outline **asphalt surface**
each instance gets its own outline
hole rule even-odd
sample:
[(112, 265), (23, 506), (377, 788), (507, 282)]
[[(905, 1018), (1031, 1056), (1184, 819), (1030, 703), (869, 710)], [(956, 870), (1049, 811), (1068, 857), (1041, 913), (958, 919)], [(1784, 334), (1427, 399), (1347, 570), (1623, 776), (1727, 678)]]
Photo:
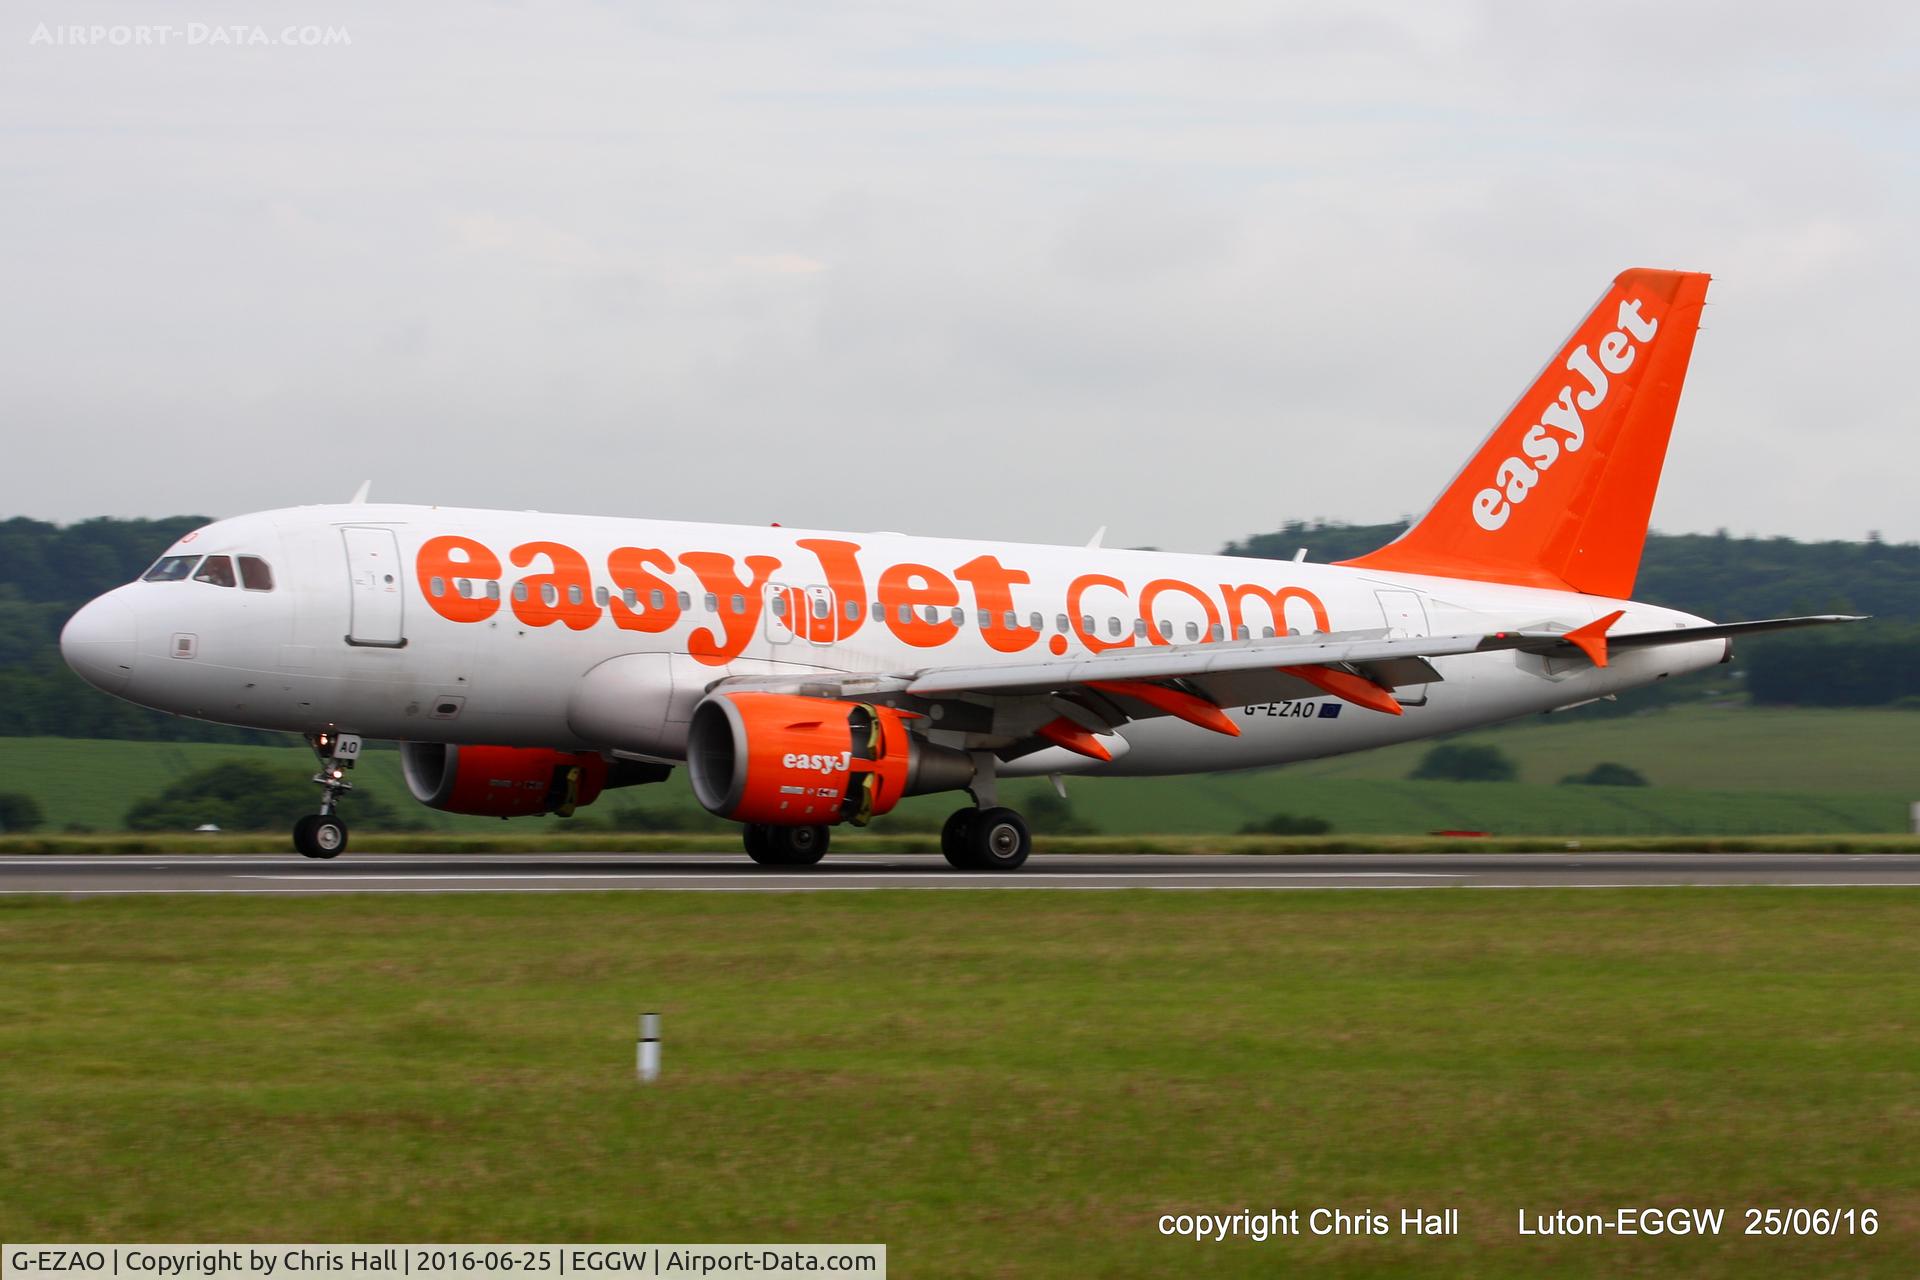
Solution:
[(1034, 856), (1018, 873), (957, 872), (936, 855), (832, 855), (811, 869), (764, 868), (733, 854), (481, 855), (352, 855), (324, 863), (287, 855), (101, 856), (24, 856), (0, 858), (0, 893), (79, 895), (181, 893), (269, 894), (624, 891), (801, 892), (900, 889), (1202, 890), (1217, 889), (1398, 889), (1444, 887), (1514, 888), (1537, 887), (1582, 888), (1692, 885), (1899, 886), (1920, 888), (1920, 855), (1756, 854), (1653, 854), (1593, 852), (1570, 853), (1331, 856), (1097, 856), (1075, 855)]

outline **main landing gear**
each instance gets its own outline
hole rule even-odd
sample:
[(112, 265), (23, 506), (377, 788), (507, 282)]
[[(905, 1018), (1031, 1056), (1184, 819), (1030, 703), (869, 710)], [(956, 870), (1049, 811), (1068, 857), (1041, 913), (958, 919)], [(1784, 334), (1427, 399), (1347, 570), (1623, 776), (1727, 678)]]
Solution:
[(962, 808), (951, 815), (942, 829), (941, 842), (943, 856), (956, 869), (1010, 871), (1023, 865), (1031, 852), (1031, 834), (1023, 818), (1014, 810), (1002, 807)]
[(353, 787), (345, 775), (357, 763), (362, 741), (358, 736), (324, 732), (307, 736), (309, 743), (319, 758), (321, 768), (311, 779), (323, 789), (320, 812), (299, 819), (293, 830), (293, 844), (297, 852), (309, 858), (330, 859), (345, 851), (348, 841), (348, 828), (336, 813), (338, 798)]
[(743, 840), (747, 852), (755, 863), (772, 866), (806, 866), (818, 863), (827, 851), (830, 840), (830, 828), (822, 825), (802, 826), (784, 826), (750, 823), (743, 829)]

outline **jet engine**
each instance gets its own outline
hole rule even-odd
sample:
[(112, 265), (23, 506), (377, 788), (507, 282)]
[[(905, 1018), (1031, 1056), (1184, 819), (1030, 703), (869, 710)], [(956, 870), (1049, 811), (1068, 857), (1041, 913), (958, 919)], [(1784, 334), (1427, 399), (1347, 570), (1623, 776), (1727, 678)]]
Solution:
[(687, 767), (695, 796), (708, 811), (731, 820), (782, 826), (829, 825), (844, 822), (860, 825), (891, 810), (906, 795), (965, 788), (973, 782), (974, 762), (963, 750), (928, 743), (907, 731), (908, 712), (863, 703), (771, 693), (744, 692), (709, 696), (694, 709), (689, 727)]
[(403, 773), (413, 797), (427, 806), (449, 812), (507, 818), (551, 813), (569, 817), (575, 809), (592, 803), (607, 788), (661, 780), (671, 771), (667, 766), (606, 759), (594, 752), (565, 752), (552, 749), (410, 742), (401, 744)]

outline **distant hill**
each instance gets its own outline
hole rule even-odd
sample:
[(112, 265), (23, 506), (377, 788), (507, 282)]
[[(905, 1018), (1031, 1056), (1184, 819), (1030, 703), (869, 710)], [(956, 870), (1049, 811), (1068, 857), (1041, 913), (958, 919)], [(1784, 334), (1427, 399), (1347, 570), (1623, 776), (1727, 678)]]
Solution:
[[(1812, 613), (1868, 614), (1874, 621), (1847, 627), (1756, 638), (1737, 645), (1735, 678), (1744, 680), (1747, 693), (1758, 703), (1840, 706), (1882, 705), (1920, 700), (1920, 545), (1878, 541), (1801, 543), (1787, 538), (1735, 538), (1728, 535), (1666, 535), (1650, 533), (1634, 593), (1635, 598), (1725, 622)], [(1226, 547), (1226, 554), (1289, 560), (1303, 546), (1316, 563), (1352, 558), (1387, 543), (1405, 529), (1404, 523), (1366, 526), (1291, 522), (1276, 533), (1257, 535)], [(1623, 697), (1623, 709), (1690, 697), (1698, 683), (1685, 683)]]
[[(1868, 706), (1920, 698), (1920, 545), (1735, 538), (1725, 535), (1654, 535), (1649, 537), (1636, 597), (1726, 621), (1809, 612), (1859, 612), (1874, 614), (1877, 622), (1833, 633), (1771, 637), (1741, 645), (1741, 674), (1756, 701)], [(208, 517), (181, 516), (155, 520), (99, 518), (64, 527), (20, 517), (0, 522), (0, 734), (214, 741), (283, 741), (285, 736), (222, 728), (142, 710), (88, 688), (66, 669), (57, 652), (58, 630), (81, 602), (137, 576), (161, 550)], [(1315, 562), (1355, 557), (1392, 539), (1404, 526), (1293, 523), (1224, 548), (1227, 554), (1285, 560), (1304, 545)], [(1675, 685), (1665, 697), (1698, 697), (1698, 682)]]
[[(1920, 623), (1920, 544), (1890, 544), (1878, 541), (1801, 543), (1787, 538), (1757, 539), (1715, 535), (1649, 535), (1634, 598), (1683, 610), (1725, 622), (1804, 613), (1865, 613), (1887, 622)], [(1329, 562), (1355, 557), (1389, 542), (1405, 529), (1405, 524), (1367, 525), (1290, 523), (1276, 533), (1256, 535), (1225, 547), (1225, 554), (1289, 560), (1304, 545), (1312, 562)]]

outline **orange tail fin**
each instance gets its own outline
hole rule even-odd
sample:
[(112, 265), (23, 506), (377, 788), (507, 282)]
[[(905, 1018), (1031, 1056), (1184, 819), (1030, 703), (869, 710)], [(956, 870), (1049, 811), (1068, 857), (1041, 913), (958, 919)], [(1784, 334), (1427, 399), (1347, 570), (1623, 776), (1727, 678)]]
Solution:
[(1632, 592), (1656, 490), (1710, 277), (1706, 274), (1634, 269), (1623, 273), (1424, 517), (1392, 544), (1344, 564), (1361, 568), (1550, 587), (1621, 599)]

